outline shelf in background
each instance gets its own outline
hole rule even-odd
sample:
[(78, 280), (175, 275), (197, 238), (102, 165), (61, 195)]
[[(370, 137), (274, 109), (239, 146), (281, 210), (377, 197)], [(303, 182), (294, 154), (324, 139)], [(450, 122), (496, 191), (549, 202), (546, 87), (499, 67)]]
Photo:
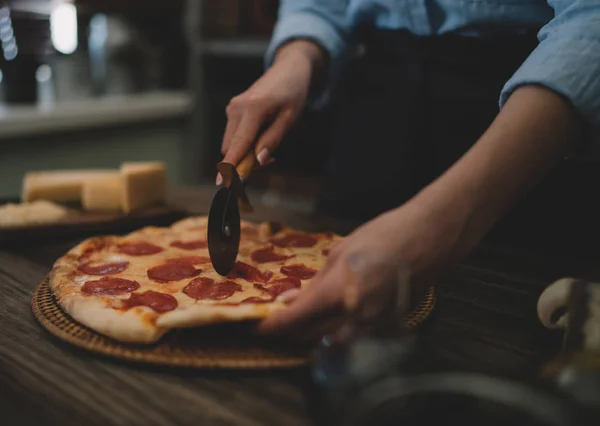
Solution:
[(187, 116), (191, 110), (191, 95), (185, 91), (179, 92), (160, 92), (144, 94), (115, 96), (78, 101), (59, 103), (47, 106), (0, 106), (0, 139), (22, 136), (29, 136), (59, 131), (76, 130), (101, 126), (121, 125), (152, 120), (182, 117)]

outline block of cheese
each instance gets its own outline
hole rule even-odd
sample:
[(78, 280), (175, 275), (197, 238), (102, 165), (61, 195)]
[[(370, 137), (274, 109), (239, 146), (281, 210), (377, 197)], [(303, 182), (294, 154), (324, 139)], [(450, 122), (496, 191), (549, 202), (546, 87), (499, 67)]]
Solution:
[(165, 202), (166, 195), (166, 174), (165, 165), (160, 162), (131, 162), (121, 164), (120, 172), (122, 185), (121, 204), (122, 210), (127, 213), (134, 210)]
[(81, 203), (85, 210), (94, 211), (102, 210), (103, 211), (117, 211), (121, 210), (122, 189), (122, 182), (120, 173), (116, 171), (111, 174), (106, 176), (90, 178), (83, 182)]
[(52, 202), (43, 200), (40, 200), (29, 203), (11, 203), (0, 206), (0, 227), (8, 227), (23, 226), (33, 224), (53, 223), (59, 221), (64, 218), (69, 214), (69, 210)]
[(45, 171), (33, 172), (26, 174), (23, 182), (22, 195), (22, 201), (29, 202), (36, 200), (46, 200), (58, 202), (77, 202), (81, 201), (83, 183), (88, 179), (109, 176), (116, 172), (109, 170), (64, 170), (62, 171)]

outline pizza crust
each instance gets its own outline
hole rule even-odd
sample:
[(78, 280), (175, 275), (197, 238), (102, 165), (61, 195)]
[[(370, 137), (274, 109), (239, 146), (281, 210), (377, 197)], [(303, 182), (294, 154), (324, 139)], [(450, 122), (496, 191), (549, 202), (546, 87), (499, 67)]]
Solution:
[[(50, 275), (50, 287), (60, 306), (78, 322), (102, 334), (123, 342), (150, 344), (155, 342), (171, 329), (194, 327), (218, 323), (263, 319), (274, 312), (285, 309), (285, 304), (274, 301), (263, 303), (239, 303), (248, 298), (256, 297), (264, 299), (268, 297), (264, 290), (254, 282), (239, 277), (229, 278), (222, 277), (215, 272), (210, 262), (196, 266), (201, 271), (199, 276), (211, 279), (218, 283), (227, 280), (234, 281), (242, 289), (224, 300), (195, 300), (182, 291), (192, 281), (192, 277), (165, 283), (156, 282), (149, 279), (147, 270), (155, 266), (167, 263), (170, 259), (189, 256), (208, 257), (207, 247), (191, 251), (171, 245), (175, 241), (188, 242), (206, 238), (207, 217), (192, 217), (176, 222), (170, 228), (147, 227), (123, 236), (108, 236), (94, 237), (83, 241), (57, 260)], [(302, 264), (315, 270), (323, 268), (326, 258), (323, 251), (343, 239), (339, 236), (327, 234), (310, 234), (268, 223), (256, 224), (242, 221), (242, 236), (238, 260), (253, 266), (264, 272), (272, 272), (272, 278), (265, 285), (286, 277), (279, 269), (285, 265)], [(85, 282), (101, 279), (102, 275), (87, 275), (78, 268), (85, 262), (104, 264), (114, 262), (130, 262), (126, 270), (107, 276), (135, 281), (141, 286), (132, 292), (115, 295), (99, 295), (82, 293), (82, 287)], [(275, 247), (278, 254), (293, 256), (285, 260), (266, 263), (257, 263), (252, 260), (252, 252), (267, 247), (274, 247), (268, 239), (295, 233), (314, 236), (318, 242), (314, 247)], [(158, 312), (148, 306), (127, 306), (126, 302), (133, 293), (142, 293), (149, 290), (173, 296), (177, 303), (176, 309), (165, 312)], [(119, 244), (142, 241), (160, 246), (163, 250), (149, 255), (137, 256), (125, 254), (117, 250)], [(310, 284), (310, 279), (300, 281), (303, 288)]]
[(157, 325), (161, 327), (172, 328), (186, 328), (219, 323), (228, 322), (263, 319), (272, 313), (285, 308), (285, 304), (278, 302), (270, 303), (242, 304), (233, 306), (221, 305), (206, 305), (196, 304), (184, 309), (172, 311), (164, 314), (157, 320)]
[[(152, 343), (159, 339), (169, 330), (156, 325), (158, 315), (148, 308), (144, 307), (136, 307), (126, 311), (115, 308), (106, 300), (82, 294), (69, 277), (73, 275), (73, 269), (65, 262), (60, 262), (53, 269), (50, 275), (50, 287), (64, 311), (77, 321), (95, 331), (120, 341), (134, 343)], [(81, 250), (79, 245), (75, 251)]]

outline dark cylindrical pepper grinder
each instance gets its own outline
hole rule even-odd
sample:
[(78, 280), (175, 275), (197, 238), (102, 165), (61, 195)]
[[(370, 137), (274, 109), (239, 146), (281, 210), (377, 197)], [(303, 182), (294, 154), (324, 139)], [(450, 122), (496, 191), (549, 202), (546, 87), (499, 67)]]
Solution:
[[(311, 382), (307, 394), (311, 413), (317, 424), (325, 426), (418, 425), (426, 426), (453, 423), (464, 425), (583, 426), (597, 424), (590, 410), (590, 389), (594, 383), (587, 374), (576, 386), (562, 386), (564, 393), (556, 392), (556, 386), (545, 387), (540, 383), (474, 372), (439, 368), (424, 344), (403, 331), (398, 321), (377, 323), (366, 334), (361, 331), (362, 320), (369, 317), (368, 313), (377, 311), (377, 304), (359, 304), (369, 296), (355, 292), (355, 297), (347, 297), (346, 301), (354, 299), (355, 303), (346, 304), (357, 308), (346, 326), (346, 332), (325, 338), (316, 349), (311, 368)], [(405, 301), (408, 297), (407, 275), (398, 279), (397, 293), (388, 295), (390, 300)], [(352, 283), (351, 275), (345, 282)]]
[(14, 7), (17, 3), (0, 0), (0, 16), (1, 66), (3, 73), (4, 102), (11, 104), (35, 104), (37, 100), (37, 87), (36, 72), (39, 66), (44, 63), (47, 56), (51, 51), (49, 14), (45, 14), (22, 10)]
[(364, 275), (361, 271), (366, 263), (379, 262), (371, 256), (363, 254), (359, 257), (351, 257), (348, 264), (344, 302), (348, 316), (345, 325), (335, 333), (323, 338), (314, 352), (311, 368), (311, 382), (307, 394), (311, 412), (317, 424), (321, 425), (336, 426), (344, 424), (344, 417), (350, 406), (357, 403), (357, 395), (374, 383), (386, 377), (398, 374), (415, 374), (419, 372), (422, 365), (415, 336), (407, 331), (402, 320), (410, 297), (410, 273), (403, 265), (397, 265), (398, 273), (386, 287), (384, 292), (377, 298), (368, 298), (364, 293)]

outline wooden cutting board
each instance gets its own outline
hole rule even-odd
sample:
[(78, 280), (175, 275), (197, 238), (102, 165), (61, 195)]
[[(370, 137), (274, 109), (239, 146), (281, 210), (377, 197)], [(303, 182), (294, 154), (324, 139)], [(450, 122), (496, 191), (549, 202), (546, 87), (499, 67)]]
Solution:
[[(187, 212), (182, 208), (170, 205), (164, 205), (139, 210), (126, 214), (118, 212), (88, 212), (73, 208), (72, 213), (58, 222), (43, 224), (35, 224), (13, 227), (0, 227), (0, 247), (16, 245), (33, 241), (67, 238), (81, 235), (122, 234), (147, 226), (168, 226), (174, 222), (187, 216)], [(15, 202), (15, 200), (0, 200), (0, 205), (10, 202)]]

